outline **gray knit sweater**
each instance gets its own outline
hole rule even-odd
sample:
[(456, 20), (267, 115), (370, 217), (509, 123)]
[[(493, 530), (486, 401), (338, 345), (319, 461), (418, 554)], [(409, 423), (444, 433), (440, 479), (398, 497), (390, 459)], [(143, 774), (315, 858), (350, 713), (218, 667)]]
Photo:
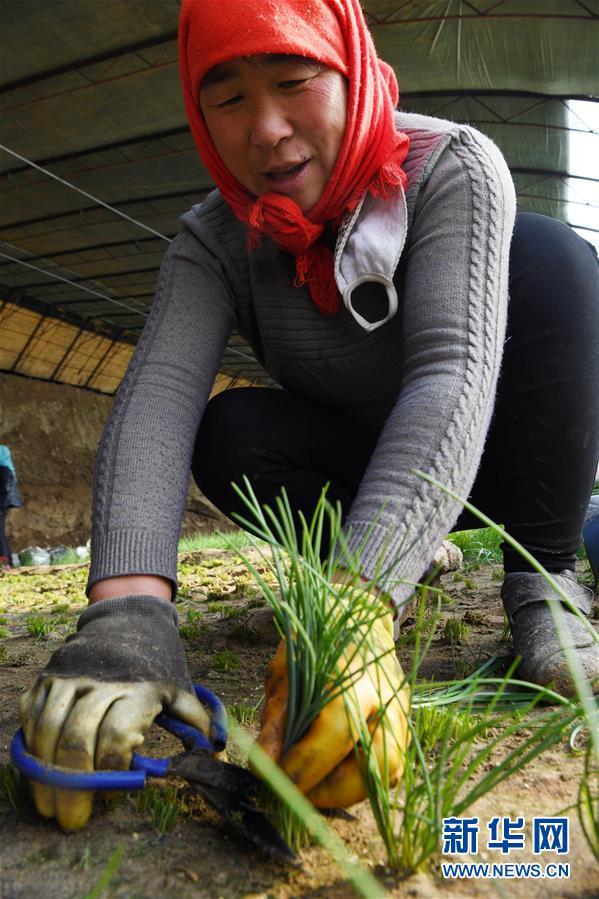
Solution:
[[(182, 217), (183, 229), (168, 249), (160, 271), (155, 302), (119, 392), (99, 448), (95, 475), (90, 586), (101, 578), (138, 572), (170, 578), (176, 590), (177, 543), (184, 509), (194, 439), (231, 329), (236, 328), (247, 338), (273, 378), (284, 388), (341, 411), (381, 434), (346, 523), (350, 546), (360, 554), (364, 576), (372, 576), (379, 565), (395, 582), (388, 588), (399, 606), (404, 602), (458, 516), (461, 505), (418, 476), (420, 469), (466, 498), (476, 475), (492, 412), (505, 332), (508, 256), (515, 211), (514, 189), (507, 167), (495, 145), (473, 129), (437, 119), (398, 113), (398, 126), (410, 135), (407, 193), (388, 203), (368, 199), (339, 232), (336, 253), (336, 278), (345, 302), (335, 318), (321, 316), (304, 288), (293, 288), (295, 260), (267, 239), (248, 256), (245, 230), (216, 191)], [(383, 312), (371, 329), (368, 291), (375, 306), (383, 293)]]

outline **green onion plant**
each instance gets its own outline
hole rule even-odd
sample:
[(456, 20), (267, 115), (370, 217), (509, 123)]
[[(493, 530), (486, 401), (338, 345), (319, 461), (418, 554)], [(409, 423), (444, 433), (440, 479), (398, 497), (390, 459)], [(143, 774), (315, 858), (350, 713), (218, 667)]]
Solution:
[[(244, 491), (236, 488), (250, 515), (237, 517), (240, 524), (259, 539), (261, 565), (237, 550), (257, 582), (273, 612), (275, 625), (286, 646), (289, 693), (283, 752), (299, 740), (328, 701), (343, 695), (350, 726), (359, 736), (356, 754), (373, 814), (386, 851), (389, 868), (407, 874), (425, 866), (437, 850), (444, 817), (460, 816), (477, 800), (562, 740), (582, 718), (589, 735), (585, 769), (578, 796), (578, 813), (592, 852), (599, 853), (599, 707), (564, 640), (564, 651), (571, 667), (577, 695), (571, 699), (515, 678), (515, 663), (503, 677), (498, 674), (496, 661), (490, 660), (468, 677), (432, 684), (419, 682), (419, 671), (436, 632), (441, 604), (440, 592), (430, 589), (424, 592), (438, 600), (433, 617), (421, 599), (408, 640), (413, 660), (406, 679), (412, 699), (408, 717), (410, 740), (406, 750), (403, 783), (393, 784), (385, 760), (376, 755), (377, 728), (384, 726), (384, 714), (374, 727), (363, 719), (353, 692), (356, 677), (340, 674), (342, 654), (366, 641), (374, 619), (381, 612), (368, 593), (374, 583), (383, 585), (386, 572), (379, 570), (369, 585), (339, 584), (331, 582), (341, 558), (343, 568), (359, 580), (359, 561), (349, 550), (342, 533), (340, 510), (329, 505), (324, 491), (309, 523), (300, 513), (295, 515), (284, 492), (276, 501), (276, 508), (261, 507), (246, 479)], [(274, 821), (284, 839), (296, 848), (301, 846), (308, 827), (281, 789), (273, 789), (270, 802)], [(506, 542), (512, 543), (571, 607), (555, 580), (498, 525), (448, 490)], [(564, 634), (563, 611), (558, 607), (555, 626)], [(322, 553), (325, 532), (334, 550)], [(265, 568), (275, 574), (276, 586), (262, 574)], [(385, 681), (385, 664), (380, 658), (380, 680)], [(442, 484), (422, 475), (442, 490)]]
[[(513, 668), (503, 677), (484, 677), (488, 663), (464, 680), (414, 688), (409, 725), (411, 738), (406, 751), (403, 782), (389, 792), (386, 776), (370, 760), (372, 739), (361, 721), (360, 742), (365, 752), (356, 756), (363, 759), (362, 774), (379, 833), (386, 849), (388, 867), (405, 876), (423, 867), (437, 850), (445, 817), (462, 816), (473, 803), (559, 741), (580, 716), (580, 704), (541, 688), (531, 690), (529, 686), (512, 678)], [(558, 703), (557, 708), (540, 711), (539, 702), (549, 699)], [(409, 679), (414, 681), (421, 658), (415, 660)], [(355, 722), (355, 708), (347, 711)]]
[[(349, 673), (352, 662), (374, 621), (386, 612), (382, 606), (373, 602), (368, 583), (358, 586), (359, 570), (357, 559), (349, 551), (341, 530), (341, 511), (326, 501), (326, 488), (322, 492), (310, 522), (298, 513), (299, 530), (286, 493), (277, 498), (276, 510), (260, 505), (246, 478), (243, 490), (233, 485), (252, 517), (235, 516), (239, 523), (264, 543), (259, 546), (261, 563), (256, 564), (239, 548), (238, 553), (256, 580), (273, 612), (274, 623), (287, 649), (288, 698), (283, 753), (300, 739), (326, 704), (346, 691), (362, 672), (360, 668)], [(295, 848), (300, 848), (306, 837), (305, 828), (275, 796), (267, 802), (269, 812), (284, 839)], [(345, 570), (354, 583), (333, 583), (340, 557)], [(338, 550), (320, 556), (325, 538)], [(276, 576), (276, 589), (263, 573), (264, 567)], [(262, 549), (266, 545), (271, 555)]]
[(599, 767), (591, 751), (590, 741), (585, 752), (584, 774), (580, 781), (577, 800), (577, 807), (580, 823), (588, 844), (595, 858), (599, 861)]

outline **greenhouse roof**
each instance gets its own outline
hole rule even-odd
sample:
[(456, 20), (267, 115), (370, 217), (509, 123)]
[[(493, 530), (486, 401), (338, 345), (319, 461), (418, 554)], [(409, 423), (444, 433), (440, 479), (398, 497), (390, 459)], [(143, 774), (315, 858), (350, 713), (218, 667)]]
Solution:
[[(70, 383), (110, 393), (117, 387), (152, 302), (158, 267), (169, 241), (178, 233), (180, 216), (211, 189), (211, 182), (197, 156), (185, 118), (178, 79), (176, 37), (179, 0), (136, 0), (108, 4), (85, 0), (0, 0), (2, 64), (0, 70), (0, 296), (1, 370)], [(393, 64), (399, 79), (404, 109), (470, 123), (490, 135), (502, 149), (515, 179), (520, 209), (546, 213), (566, 221), (590, 239), (598, 238), (597, 116), (599, 91), (597, 57), (598, 0), (369, 0), (364, 5), (381, 56)], [(222, 375), (267, 384), (269, 380), (240, 334), (233, 334), (222, 362)]]

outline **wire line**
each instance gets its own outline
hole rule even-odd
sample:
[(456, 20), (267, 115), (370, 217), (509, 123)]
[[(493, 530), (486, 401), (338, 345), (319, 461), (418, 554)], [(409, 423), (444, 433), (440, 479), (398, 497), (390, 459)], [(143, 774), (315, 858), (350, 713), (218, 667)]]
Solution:
[[(0, 150), (3, 150), (21, 161), (47, 175), (67, 187), (84, 196), (130, 222), (170, 243), (171, 239), (159, 232), (129, 216), (101, 200), (14, 151), (4, 145), (0, 144)], [(111, 297), (104, 295), (98, 291), (34, 265), (23, 260), (0, 251), (0, 256), (28, 268), (77, 288), (146, 318), (148, 314)], [(252, 356), (227, 345), (225, 352), (241, 357), (255, 364), (257, 360)]]
[(1, 256), (11, 261), (60, 281), (68, 284), (76, 288), (101, 298), (106, 301), (122, 307), (135, 314), (147, 317), (148, 313), (142, 311), (130, 306), (123, 302), (103, 294), (98, 291), (64, 277), (56, 274), (27, 262), (23, 260), (0, 251)]
[(116, 215), (159, 237), (169, 243), (172, 242), (167, 236), (146, 225), (122, 212), (109, 204), (69, 182), (61, 178), (50, 171), (10, 149), (4, 145), (0, 144), (0, 149), (55, 180), (112, 212)]
[[(73, 281), (27, 262), (23, 260), (0, 251), (0, 256), (55, 279), (92, 294), (101, 298), (106, 301), (122, 307), (135, 314), (147, 318), (149, 313), (134, 308), (120, 301), (99, 292), (82, 284)], [(224, 353), (230, 353), (243, 358), (254, 364), (258, 363), (256, 358), (232, 346), (228, 345), (225, 349)]]

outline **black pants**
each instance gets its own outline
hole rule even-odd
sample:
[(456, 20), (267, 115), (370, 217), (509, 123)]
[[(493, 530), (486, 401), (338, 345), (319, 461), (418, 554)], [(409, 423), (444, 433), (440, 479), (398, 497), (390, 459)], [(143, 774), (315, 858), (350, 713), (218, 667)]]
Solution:
[[(564, 224), (537, 214), (518, 215), (510, 253), (508, 332), (494, 413), (481, 464), (470, 497), (471, 502), (499, 522), (550, 571), (573, 570), (585, 512), (596, 472), (599, 450), (599, 274), (595, 250)], [(237, 389), (223, 392), (210, 401), (198, 433), (191, 471), (202, 492), (226, 514), (247, 511), (229, 486), (247, 474), (260, 501), (271, 505), (284, 484), (293, 507), (311, 513), (325, 483), (330, 482), (329, 499), (339, 500), (346, 515), (378, 437), (345, 416), (283, 391), (258, 388)], [(504, 566), (509, 572), (529, 569), (516, 552), (504, 546)], [(481, 523), (464, 510), (452, 529), (479, 527)]]

